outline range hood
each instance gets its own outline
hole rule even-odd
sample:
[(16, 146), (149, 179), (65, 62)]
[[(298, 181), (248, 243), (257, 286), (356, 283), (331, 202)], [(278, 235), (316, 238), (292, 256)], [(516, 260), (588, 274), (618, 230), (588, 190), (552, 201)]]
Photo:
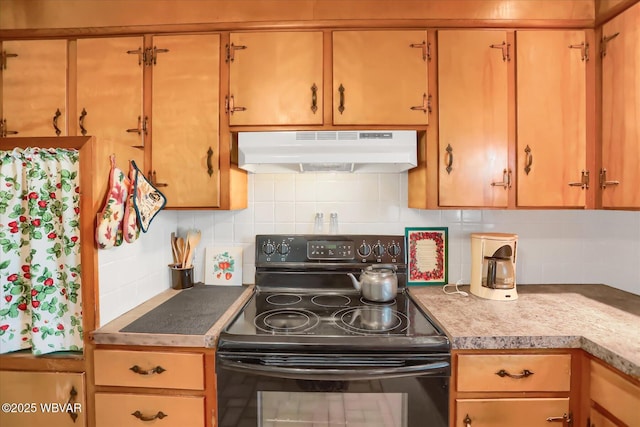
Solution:
[(395, 173), (405, 171), (417, 166), (417, 132), (409, 130), (393, 131), (366, 130), (360, 131), (290, 131), (238, 132), (238, 166), (242, 169), (256, 173), (328, 172), (380, 173)]

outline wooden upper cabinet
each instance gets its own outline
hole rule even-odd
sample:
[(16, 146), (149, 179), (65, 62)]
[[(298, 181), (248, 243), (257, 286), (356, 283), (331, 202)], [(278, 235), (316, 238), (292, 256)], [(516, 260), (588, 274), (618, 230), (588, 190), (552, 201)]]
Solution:
[(513, 47), (507, 48), (507, 35), (506, 31), (460, 30), (444, 30), (438, 32), (439, 150), (439, 205), (462, 207), (507, 207), (509, 187), (512, 177), (508, 165), (508, 55), (512, 53)]
[(603, 208), (640, 208), (640, 171), (638, 167), (640, 160), (640, 2), (604, 25), (601, 44), (602, 58), (602, 169), (601, 173), (602, 203)]
[(586, 161), (586, 66), (588, 53), (584, 31), (562, 31), (558, 30), (538, 31), (516, 31), (517, 83), (517, 206), (522, 207), (585, 207), (586, 180), (583, 187), (583, 171), (587, 180)]
[(33, 136), (64, 136), (68, 135), (66, 122), (67, 110), (66, 94), (67, 90), (67, 40), (33, 40), (31, 41), (3, 41), (0, 69), (2, 84), (2, 100), (0, 136), (28, 137)]
[(259, 32), (231, 33), (227, 57), (229, 65), (229, 125), (315, 125), (323, 123), (323, 32)]
[(362, 125), (428, 125), (428, 106), (429, 96), (427, 79), (428, 59), (427, 32), (422, 30), (390, 30), (388, 31), (334, 31), (332, 35), (333, 39), (333, 123), (337, 125), (355, 124)]
[(79, 117), (74, 118), (77, 129), (77, 135), (95, 135), (97, 142), (107, 140), (140, 147), (144, 145), (144, 129), (146, 125), (143, 110), (143, 37), (119, 37), (111, 38), (77, 39), (77, 108)]
[(167, 207), (218, 207), (220, 202), (219, 136), (220, 35), (216, 34), (199, 34), (195, 35), (179, 35), (157, 36), (152, 39), (157, 58), (152, 68), (153, 82), (151, 127), (152, 131), (151, 163), (152, 177), (167, 199)]

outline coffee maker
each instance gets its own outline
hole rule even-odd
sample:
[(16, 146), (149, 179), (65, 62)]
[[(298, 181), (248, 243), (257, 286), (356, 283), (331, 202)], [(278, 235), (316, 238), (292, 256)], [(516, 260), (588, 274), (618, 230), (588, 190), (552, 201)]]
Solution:
[(471, 293), (482, 298), (494, 300), (516, 300), (518, 296), (516, 290), (516, 280), (515, 276), (516, 264), (517, 235), (505, 233), (471, 233), (471, 276), (470, 289)]

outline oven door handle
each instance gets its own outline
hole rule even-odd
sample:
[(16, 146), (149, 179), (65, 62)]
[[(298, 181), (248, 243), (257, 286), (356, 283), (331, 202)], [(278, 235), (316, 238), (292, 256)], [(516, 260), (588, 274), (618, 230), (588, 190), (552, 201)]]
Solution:
[(413, 376), (450, 376), (450, 363), (446, 361), (440, 361), (417, 365), (388, 368), (371, 368), (355, 369), (333, 368), (302, 368), (275, 366), (267, 366), (229, 359), (220, 356), (218, 363), (219, 367), (247, 373), (251, 373), (265, 376), (304, 380), (319, 380), (342, 381), (365, 380), (383, 379)]

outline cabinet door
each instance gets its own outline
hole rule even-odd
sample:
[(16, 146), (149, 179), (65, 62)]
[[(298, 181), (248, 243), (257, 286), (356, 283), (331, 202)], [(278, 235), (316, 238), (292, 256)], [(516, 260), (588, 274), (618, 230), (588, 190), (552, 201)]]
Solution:
[(396, 125), (426, 125), (428, 121), (427, 102), (428, 98), (427, 75), (427, 31), (333, 31), (333, 123), (339, 125), (347, 124)]
[(143, 146), (143, 66), (143, 39), (138, 37), (79, 39), (77, 43), (77, 105), (79, 117), (76, 121), (78, 135), (95, 135), (98, 142), (106, 140), (136, 146)]
[(450, 30), (438, 32), (439, 129), (439, 206), (477, 207), (507, 207), (509, 187), (491, 184), (509, 182), (508, 159), (508, 102), (507, 61), (502, 58), (508, 50), (491, 48), (507, 42), (505, 31)]
[(154, 37), (154, 46), (158, 49), (156, 64), (153, 68), (152, 119), (152, 168), (155, 179), (161, 190), (167, 198), (167, 207), (215, 207), (219, 205), (219, 75), (220, 35), (175, 35)]
[(520, 31), (516, 32), (517, 46), (517, 206), (522, 207), (584, 207), (586, 198), (582, 182), (582, 173), (586, 168), (586, 61), (583, 57), (586, 42), (584, 31)]
[(587, 427), (615, 427), (618, 425), (614, 421), (610, 420), (606, 415), (596, 409), (592, 407), (589, 413), (589, 422)]
[(0, 400), (3, 404), (3, 409), (0, 413), (0, 425), (5, 426), (37, 427), (41, 426), (54, 427), (81, 427), (86, 425), (86, 412), (84, 378), (84, 373), (21, 372), (7, 371), (0, 371)]
[(236, 108), (230, 111), (229, 118), (230, 125), (305, 125), (322, 124), (323, 114), (322, 102), (323, 86), (323, 34), (319, 32), (301, 32), (231, 33), (230, 37), (229, 58), (230, 86), (230, 108)]
[(640, 4), (637, 4), (603, 26), (603, 43), (604, 55), (602, 59), (602, 145), (602, 166), (606, 173), (606, 185), (603, 185), (602, 204), (604, 208), (640, 208), (640, 193), (638, 186), (640, 179), (640, 109), (640, 24)]
[(640, 386), (628, 379), (595, 360), (591, 360), (590, 367), (589, 395), (592, 401), (596, 403), (602, 408), (615, 417), (630, 427), (640, 427), (640, 413), (637, 411), (640, 406)]
[[(527, 399), (517, 398), (497, 398), (495, 399), (456, 399), (456, 422), (451, 425), (460, 426), (485, 427), (503, 427), (507, 426), (530, 427), (547, 427), (556, 423), (550, 423), (549, 418), (554, 418), (561, 421), (564, 414), (569, 414), (569, 398), (531, 398)], [(559, 427), (567, 423), (558, 423)]]
[(67, 62), (67, 40), (38, 40), (36, 41), (2, 41), (2, 56), (7, 65), (0, 66), (2, 82), (2, 121), (1, 136), (29, 137), (34, 136), (67, 136), (66, 122)]

